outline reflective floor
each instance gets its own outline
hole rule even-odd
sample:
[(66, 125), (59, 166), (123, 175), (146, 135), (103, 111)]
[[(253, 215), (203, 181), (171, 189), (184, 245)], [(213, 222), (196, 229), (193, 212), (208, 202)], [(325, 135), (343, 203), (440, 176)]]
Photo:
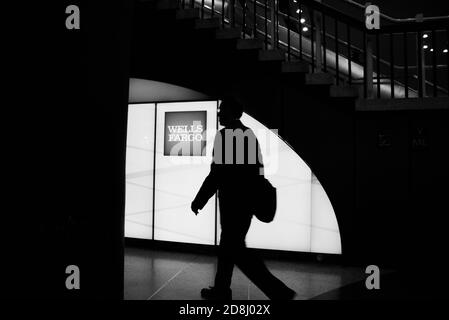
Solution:
[[(200, 300), (200, 289), (212, 285), (216, 268), (216, 258), (211, 255), (159, 251), (128, 247), (125, 251), (125, 299), (150, 300)], [(336, 265), (325, 263), (313, 262), (283, 261), (265, 260), (271, 272), (297, 292), (297, 300), (318, 298), (322, 297), (331, 299), (338, 298), (335, 294), (338, 289), (353, 284), (359, 284), (366, 279), (365, 270), (361, 268)], [(232, 286), (234, 300), (267, 300), (266, 296), (246, 278), (239, 269), (235, 267)]]

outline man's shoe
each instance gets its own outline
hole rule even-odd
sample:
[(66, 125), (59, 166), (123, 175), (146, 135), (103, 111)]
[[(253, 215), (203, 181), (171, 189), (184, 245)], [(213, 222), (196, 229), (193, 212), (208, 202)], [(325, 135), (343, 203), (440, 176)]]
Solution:
[(201, 297), (207, 300), (232, 300), (232, 290), (229, 288), (223, 289), (214, 287), (211, 287), (207, 288), (203, 288), (201, 291)]

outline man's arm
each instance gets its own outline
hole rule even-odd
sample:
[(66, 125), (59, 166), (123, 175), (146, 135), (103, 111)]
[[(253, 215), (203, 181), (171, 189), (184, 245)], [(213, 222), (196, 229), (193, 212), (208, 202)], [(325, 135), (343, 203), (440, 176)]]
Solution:
[(192, 203), (192, 210), (197, 214), (199, 209), (200, 210), (203, 208), (211, 197), (216, 193), (218, 187), (217, 182), (216, 166), (213, 162), (209, 175), (205, 179), (201, 187)]
[(198, 214), (198, 210), (200, 210), (205, 206), (208, 201), (216, 192), (218, 188), (218, 181), (217, 166), (216, 159), (217, 155), (221, 155), (220, 151), (222, 147), (221, 142), (221, 135), (219, 131), (215, 138), (213, 152), (213, 158), (209, 175), (205, 179), (201, 187), (191, 205), (192, 211), (196, 214)]

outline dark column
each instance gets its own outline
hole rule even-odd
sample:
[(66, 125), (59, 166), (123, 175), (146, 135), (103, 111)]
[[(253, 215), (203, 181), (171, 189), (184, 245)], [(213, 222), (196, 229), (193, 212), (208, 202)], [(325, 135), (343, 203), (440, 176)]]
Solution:
[[(14, 142), (17, 169), (14, 180), (8, 187), (15, 194), (11, 198), (14, 202), (8, 215), (12, 220), (4, 225), (9, 239), (8, 247), (12, 254), (8, 255), (7, 292), (13, 298), (91, 298), (123, 299), (123, 252), (126, 130), (128, 90), (129, 28), (132, 12), (131, 1), (74, 1), (55, 4), (42, 2), (19, 10), (13, 46), (18, 52), (10, 64), (16, 68), (10, 82), (17, 91), (13, 91), (17, 102), (10, 107), (14, 115), (8, 119), (15, 129)], [(80, 7), (80, 30), (68, 30), (65, 24), (66, 16), (65, 9), (70, 3)], [(65, 269), (68, 265), (77, 265), (80, 269), (80, 290), (67, 290)]]

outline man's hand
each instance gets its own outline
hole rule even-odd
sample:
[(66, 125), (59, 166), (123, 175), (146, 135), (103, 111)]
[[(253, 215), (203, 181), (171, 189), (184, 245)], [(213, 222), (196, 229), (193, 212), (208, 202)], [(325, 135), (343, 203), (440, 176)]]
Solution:
[(198, 215), (198, 210), (200, 209), (196, 203), (194, 202), (192, 202), (191, 205), (191, 210), (196, 214), (194, 215)]

